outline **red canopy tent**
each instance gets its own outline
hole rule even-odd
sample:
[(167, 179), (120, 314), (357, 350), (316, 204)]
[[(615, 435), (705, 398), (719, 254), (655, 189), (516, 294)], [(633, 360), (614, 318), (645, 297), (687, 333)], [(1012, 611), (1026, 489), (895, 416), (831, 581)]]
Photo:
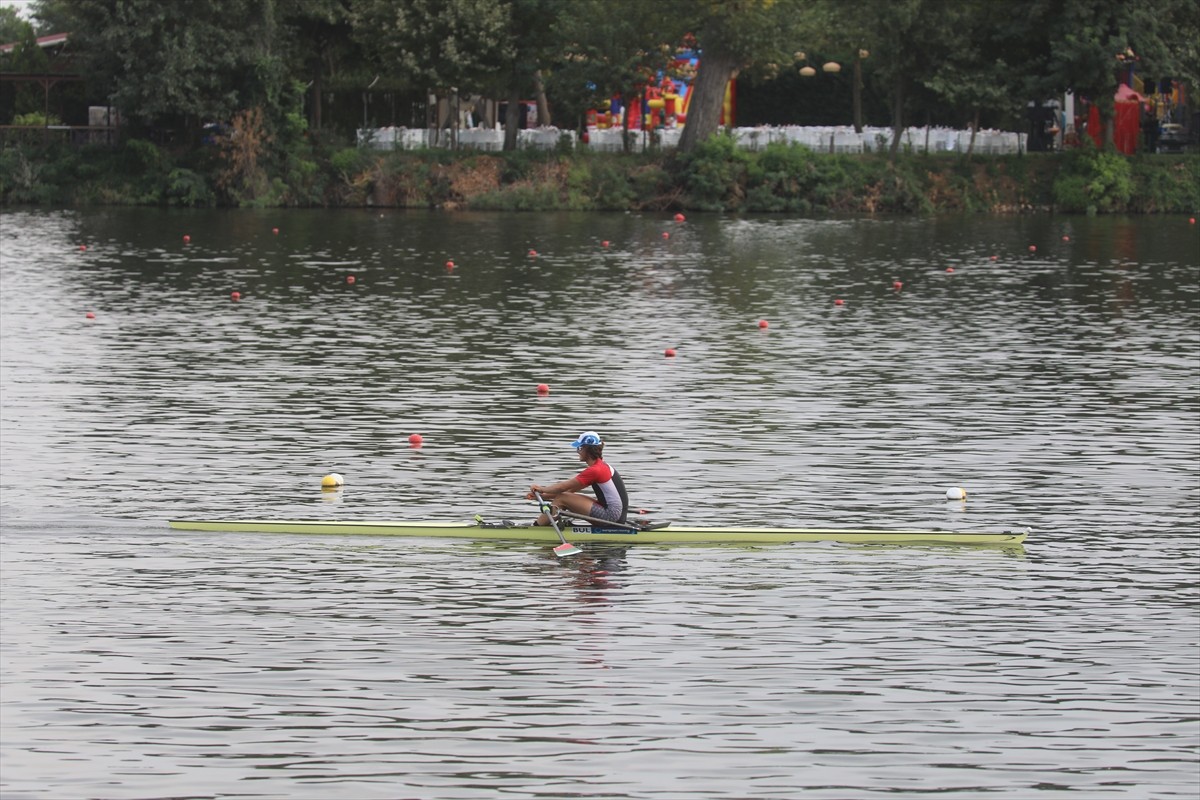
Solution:
[[(1146, 99), (1127, 85), (1121, 84), (1114, 96), (1114, 145), (1119, 152), (1129, 155), (1136, 153), (1140, 128), (1140, 104)], [(1103, 148), (1104, 131), (1100, 123), (1098, 109), (1093, 103), (1089, 112), (1087, 127), (1088, 132), (1098, 148)]]

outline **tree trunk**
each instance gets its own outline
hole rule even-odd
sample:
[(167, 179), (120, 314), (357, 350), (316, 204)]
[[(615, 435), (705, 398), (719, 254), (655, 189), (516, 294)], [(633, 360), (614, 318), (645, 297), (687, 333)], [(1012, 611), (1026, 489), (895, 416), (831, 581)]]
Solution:
[(853, 78), (852, 93), (853, 115), (853, 124), (857, 134), (861, 134), (863, 130), (862, 93), (862, 57), (856, 54), (853, 64)]
[(971, 124), (971, 134), (966, 155), (968, 158), (972, 155), (979, 123), (980, 115), (980, 109), (976, 107)]
[(534, 86), (537, 105), (537, 118), (539, 127), (548, 127), (552, 125), (551, 119), (541, 70), (536, 70), (533, 76)]
[(632, 100), (637, 98), (637, 95), (630, 94), (621, 96), (624, 107), (624, 112), (622, 115), (622, 144), (623, 152), (627, 154), (631, 152), (630, 119), (631, 114)]
[(892, 104), (893, 122), (892, 140), (888, 159), (894, 160), (900, 145), (900, 139), (903, 129), (904, 77), (898, 73), (894, 80)]
[(678, 149), (682, 152), (691, 152), (700, 143), (716, 134), (719, 126), (726, 88), (730, 80), (735, 79), (739, 71), (738, 63), (730, 56), (716, 52), (705, 52), (699, 62), (686, 121), (680, 137)]
[(1102, 150), (1112, 152), (1115, 148), (1115, 88), (1106, 88), (1100, 92), (1100, 98), (1096, 103), (1100, 123), (1104, 132)]
[(505, 137), (503, 147), (503, 151), (516, 151), (518, 143), (519, 115), (520, 111), (520, 85), (514, 70), (510, 87), (505, 124)]
[(322, 112), (323, 106), (322, 102), (323, 86), (322, 76), (320, 67), (315, 72), (312, 85), (313, 94), (312, 117), (312, 128), (315, 130), (320, 130), (322, 126)]

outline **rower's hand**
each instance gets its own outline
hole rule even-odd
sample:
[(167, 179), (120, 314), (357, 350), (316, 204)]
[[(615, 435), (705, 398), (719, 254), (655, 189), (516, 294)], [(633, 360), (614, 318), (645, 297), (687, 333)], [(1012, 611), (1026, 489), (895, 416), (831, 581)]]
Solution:
[(535, 499), (535, 493), (541, 492), (541, 488), (535, 484), (531, 484), (529, 492), (525, 495), (525, 499), (530, 500)]

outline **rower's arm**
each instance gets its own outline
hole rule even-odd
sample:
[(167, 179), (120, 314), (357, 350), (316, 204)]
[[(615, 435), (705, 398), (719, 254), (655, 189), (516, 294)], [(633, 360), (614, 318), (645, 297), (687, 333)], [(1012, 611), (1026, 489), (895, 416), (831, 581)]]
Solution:
[(533, 492), (537, 492), (541, 494), (543, 498), (549, 500), (568, 492), (577, 492), (583, 488), (583, 484), (577, 478), (573, 477), (550, 485), (545, 485), (531, 484), (530, 497), (532, 497)]

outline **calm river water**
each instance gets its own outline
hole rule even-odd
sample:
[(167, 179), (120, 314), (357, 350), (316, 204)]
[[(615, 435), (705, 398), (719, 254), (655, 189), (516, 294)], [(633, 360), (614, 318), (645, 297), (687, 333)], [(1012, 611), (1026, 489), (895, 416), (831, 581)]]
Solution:
[[(1184, 218), (692, 219), (631, 215), (492, 215), (349, 211), (184, 212), (108, 209), (59, 212), (5, 210), (0, 220), (0, 457), (2, 717), (0, 795), (7, 800), (98, 798), (815, 798), (1196, 798), (1200, 785), (1200, 232)], [(535, 543), (175, 533), (171, 517), (468, 519), (475, 514), (532, 519), (526, 484), (565, 478), (578, 466), (569, 443), (584, 428), (601, 431), (638, 507), (675, 522), (985, 529), (1032, 527), (1025, 549), (813, 544), (752, 547), (650, 546), (593, 549), (563, 562)], [(345, 475), (343, 491), (320, 491), (328, 472)], [(967, 503), (944, 500), (954, 485), (968, 490)]]

